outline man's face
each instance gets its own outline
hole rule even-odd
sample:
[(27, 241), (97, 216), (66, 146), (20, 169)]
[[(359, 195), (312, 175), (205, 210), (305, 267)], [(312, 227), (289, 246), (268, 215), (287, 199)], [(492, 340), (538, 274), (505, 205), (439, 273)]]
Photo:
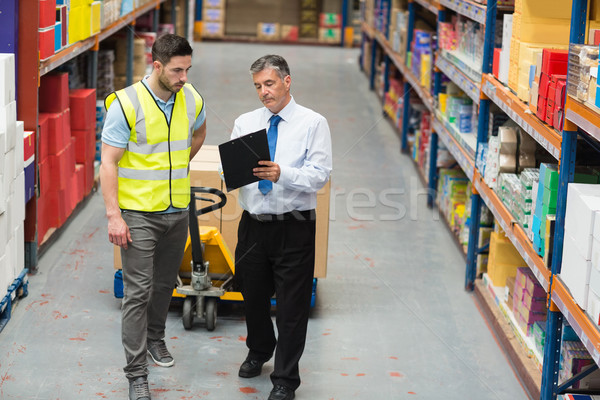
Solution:
[(158, 61), (154, 61), (158, 64), (159, 72), (159, 83), (163, 89), (175, 93), (179, 91), (187, 81), (188, 77), (187, 76), (188, 72), (192, 65), (192, 57), (190, 56), (173, 56), (168, 63), (164, 65)]
[(289, 101), (289, 93), (291, 82), (291, 78), (288, 74), (282, 81), (277, 71), (271, 68), (267, 68), (259, 72), (253, 74), (253, 82), (260, 100), (269, 110), (275, 114), (281, 111)]

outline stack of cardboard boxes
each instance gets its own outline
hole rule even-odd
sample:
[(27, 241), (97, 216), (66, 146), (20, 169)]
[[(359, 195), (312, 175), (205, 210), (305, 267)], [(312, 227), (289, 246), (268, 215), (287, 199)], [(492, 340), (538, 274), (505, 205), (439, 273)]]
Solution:
[(533, 247), (540, 256), (544, 256), (547, 248), (552, 249), (546, 239), (546, 227), (549, 219), (553, 220), (556, 210), (558, 183), (558, 166), (553, 164), (541, 163), (539, 173), (539, 179), (537, 187), (534, 188), (534, 213), (532, 219), (532, 237)]
[(203, 15), (202, 30), (202, 37), (215, 38), (219, 38), (223, 37), (225, 30), (225, 0), (203, 0), (202, 11)]
[(317, 0), (300, 0), (300, 10), (299, 33), (299, 37), (301, 38), (318, 39), (319, 13), (320, 8)]
[(572, 183), (568, 185), (561, 273), (561, 277), (579, 306), (588, 312), (594, 323), (600, 325), (600, 239), (600, 189), (600, 185), (594, 184), (578, 184)]
[[(40, 60), (47, 59), (55, 53), (56, 31), (55, 32), (56, 18), (56, 0), (39, 0), (39, 25), (38, 30), (39, 42)], [(60, 35), (58, 43), (60, 48), (62, 45), (62, 24), (59, 28)]]
[(514, 289), (512, 299), (512, 310), (516, 320), (523, 331), (528, 336), (532, 336), (533, 332), (533, 325), (537, 322), (541, 322), (546, 321), (547, 313), (547, 305), (546, 292), (537, 281), (531, 270), (527, 267), (522, 267), (517, 269)]
[[(561, 130), (564, 118), (564, 110), (566, 83), (568, 64), (568, 51), (564, 50), (557, 50), (543, 49), (541, 56), (541, 67), (532, 66), (531, 77), (531, 93), (530, 110), (535, 108), (537, 117), (556, 129)], [(537, 101), (533, 100), (537, 92)]]
[(319, 41), (329, 43), (341, 43), (342, 38), (341, 27), (341, 15), (336, 13), (321, 13), (319, 21)]
[[(25, 135), (23, 122), (16, 120), (15, 83), (15, 58), (13, 54), (0, 54), (0, 98), (0, 239), (0, 300), (6, 295), (7, 289), (24, 269), (24, 229), (25, 207), (24, 137)], [(31, 136), (31, 132), (26, 135)]]
[(39, 179), (38, 218), (38, 243), (41, 244), (50, 230), (62, 226), (77, 205), (92, 189), (94, 181), (95, 133), (96, 126), (95, 89), (69, 91), (67, 73), (51, 73), (43, 76), (41, 80), (39, 103), (39, 144), (38, 149), (39, 159), (38, 163)]
[[(121, 40), (125, 38), (117, 36), (115, 42), (115, 60), (113, 66), (114, 73), (115, 75), (113, 81), (114, 89), (117, 90), (124, 88), (126, 85), (126, 78), (128, 57), (127, 40)], [(148, 61), (146, 40), (141, 37), (136, 37), (133, 42), (133, 83), (137, 82), (143, 79), (148, 69)]]

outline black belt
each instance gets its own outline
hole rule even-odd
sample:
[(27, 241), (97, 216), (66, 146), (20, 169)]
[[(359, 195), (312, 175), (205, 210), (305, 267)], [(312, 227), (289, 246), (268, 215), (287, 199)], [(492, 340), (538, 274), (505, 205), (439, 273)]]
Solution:
[(297, 221), (316, 221), (316, 213), (314, 209), (310, 210), (299, 211), (297, 210), (281, 214), (254, 214), (244, 211), (249, 217), (257, 221), (262, 222), (274, 222), (294, 220)]

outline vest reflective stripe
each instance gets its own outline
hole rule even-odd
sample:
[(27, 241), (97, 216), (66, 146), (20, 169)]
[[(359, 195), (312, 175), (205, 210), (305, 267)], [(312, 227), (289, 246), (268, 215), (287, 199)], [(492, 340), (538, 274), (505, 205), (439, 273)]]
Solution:
[(178, 151), (185, 150), (192, 145), (187, 140), (183, 140), (169, 143), (165, 142), (150, 145), (148, 144), (142, 144), (130, 142), (128, 145), (128, 150), (140, 154), (151, 154), (161, 152), (168, 152), (170, 147), (171, 151)]
[(147, 87), (141, 81), (131, 86), (113, 93), (106, 98), (105, 103), (108, 109), (114, 100), (118, 99), (131, 131), (129, 143), (119, 163), (118, 182), (118, 193), (120, 208), (125, 209), (152, 212), (165, 210), (171, 205), (178, 208), (188, 207), (190, 197), (189, 158), (195, 121), (203, 107), (203, 100), (193, 86), (187, 84), (176, 94), (170, 122), (166, 117)]
[(186, 179), (188, 176), (188, 168), (183, 169), (171, 170), (148, 171), (124, 168), (120, 167), (119, 170), (119, 178), (131, 179), (140, 180), (150, 180), (148, 181), (157, 180), (180, 179)]

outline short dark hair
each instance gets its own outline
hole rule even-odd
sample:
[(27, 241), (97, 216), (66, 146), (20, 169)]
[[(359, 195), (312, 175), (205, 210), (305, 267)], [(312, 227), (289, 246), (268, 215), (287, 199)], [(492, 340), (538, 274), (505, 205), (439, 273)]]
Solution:
[(165, 65), (175, 56), (185, 56), (192, 55), (193, 50), (188, 41), (183, 37), (173, 34), (167, 33), (158, 37), (155, 41), (152, 47), (152, 61), (158, 61)]
[(288, 65), (285, 59), (278, 55), (265, 55), (257, 60), (253, 63), (250, 69), (250, 73), (253, 75), (265, 69), (269, 68), (273, 69), (277, 72), (281, 79), (285, 79), (285, 76), (290, 75), (290, 70)]

